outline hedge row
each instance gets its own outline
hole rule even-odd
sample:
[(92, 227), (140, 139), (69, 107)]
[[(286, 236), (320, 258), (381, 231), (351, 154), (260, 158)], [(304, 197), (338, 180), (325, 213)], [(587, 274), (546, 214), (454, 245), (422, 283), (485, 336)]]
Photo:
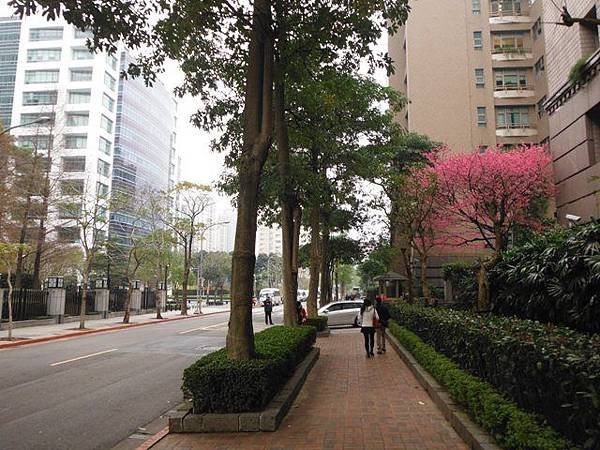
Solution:
[(320, 317), (312, 318), (307, 318), (305, 325), (310, 326), (314, 326), (318, 332), (324, 331), (327, 327), (328, 323), (328, 321), (327, 317), (319, 316)]
[(449, 358), (463, 369), (493, 385), (512, 399), (525, 410), (538, 413), (547, 419), (549, 424), (574, 442), (587, 448), (600, 448), (600, 336), (592, 336), (553, 326), (531, 321), (493, 316), (481, 316), (466, 312), (422, 307), (398, 303), (391, 307), (392, 318), (413, 332), (436, 350)]
[(516, 404), (497, 391), (489, 384), (467, 373), (447, 358), (434, 350), (431, 346), (424, 344), (422, 340), (411, 332), (391, 321), (389, 330), (413, 355), (418, 362), (439, 382), (446, 387), (454, 400), (464, 408), (472, 419), (490, 433), (501, 447), (508, 450), (564, 450), (571, 446), (551, 428), (539, 424), (534, 416), (519, 409)]
[(237, 413), (262, 410), (292, 374), (295, 368), (311, 350), (316, 340), (316, 329), (310, 326), (304, 327), (286, 327), (276, 326), (257, 333), (255, 339), (256, 358), (245, 361), (236, 361), (228, 359), (225, 348), (208, 354), (184, 370), (182, 390), (192, 395), (194, 413)]

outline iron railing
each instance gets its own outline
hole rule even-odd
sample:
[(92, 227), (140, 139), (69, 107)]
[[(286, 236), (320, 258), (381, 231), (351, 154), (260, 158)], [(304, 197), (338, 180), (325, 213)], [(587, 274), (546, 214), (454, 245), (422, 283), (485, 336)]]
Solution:
[(121, 288), (115, 288), (110, 290), (109, 299), (109, 312), (119, 312), (125, 310), (125, 305), (127, 297), (128, 290)]
[(150, 289), (146, 289), (142, 292), (141, 303), (141, 308), (144, 309), (155, 309), (156, 307), (156, 291)]
[[(81, 303), (83, 291), (82, 287), (71, 287), (66, 289), (65, 296), (65, 316), (76, 316), (81, 314)], [(95, 311), (95, 290), (87, 290), (86, 297), (86, 303), (85, 312), (88, 314)]]
[[(42, 290), (22, 289), (12, 291), (12, 315), (13, 321), (17, 321), (32, 320), (41, 317), (47, 316), (47, 292)], [(2, 310), (1, 319), (4, 321), (8, 320), (8, 289), (4, 289), (4, 297), (2, 303)]]

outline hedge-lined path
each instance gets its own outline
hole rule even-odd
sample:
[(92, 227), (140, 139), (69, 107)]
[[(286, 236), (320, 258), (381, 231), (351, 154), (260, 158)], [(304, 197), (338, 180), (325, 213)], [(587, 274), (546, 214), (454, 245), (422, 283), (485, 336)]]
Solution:
[(370, 359), (365, 358), (362, 335), (356, 330), (341, 330), (333, 332), (329, 338), (320, 338), (317, 344), (321, 349), (321, 355), (291, 410), (277, 432), (269, 433), (169, 434), (151, 448), (164, 450), (229, 449), (256, 450), (260, 449), (295, 450), (372, 449), (451, 450), (468, 448), (452, 428), (410, 371), (390, 346), (386, 354)]

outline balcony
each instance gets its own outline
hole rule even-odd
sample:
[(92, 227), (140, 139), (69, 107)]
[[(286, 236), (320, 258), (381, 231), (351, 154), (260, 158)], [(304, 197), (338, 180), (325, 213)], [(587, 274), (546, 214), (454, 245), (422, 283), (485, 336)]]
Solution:
[(494, 97), (500, 99), (524, 98), (531, 97), (535, 97), (535, 92), (534, 87), (530, 85), (504, 85), (502, 86), (496, 86), (495, 88)]
[(520, 7), (517, 8), (503, 9), (492, 11), (490, 12), (489, 23), (492, 24), (500, 24), (523, 23), (531, 23), (532, 21), (531, 17), (526, 13), (523, 12)]
[(492, 61), (520, 61), (534, 58), (532, 51), (533, 50), (522, 47), (504, 46), (506, 47), (494, 47), (492, 50)]
[(502, 125), (497, 125), (496, 130), (496, 137), (525, 137), (536, 136), (538, 133), (535, 125), (529, 124), (513, 123)]

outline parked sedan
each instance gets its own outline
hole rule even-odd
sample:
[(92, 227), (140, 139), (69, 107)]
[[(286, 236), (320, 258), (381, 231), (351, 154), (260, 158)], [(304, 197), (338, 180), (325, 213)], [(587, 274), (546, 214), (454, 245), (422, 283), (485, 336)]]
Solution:
[(318, 315), (328, 317), (328, 326), (359, 326), (356, 319), (360, 311), (362, 304), (360, 301), (341, 301), (331, 303), (320, 308), (318, 312)]

